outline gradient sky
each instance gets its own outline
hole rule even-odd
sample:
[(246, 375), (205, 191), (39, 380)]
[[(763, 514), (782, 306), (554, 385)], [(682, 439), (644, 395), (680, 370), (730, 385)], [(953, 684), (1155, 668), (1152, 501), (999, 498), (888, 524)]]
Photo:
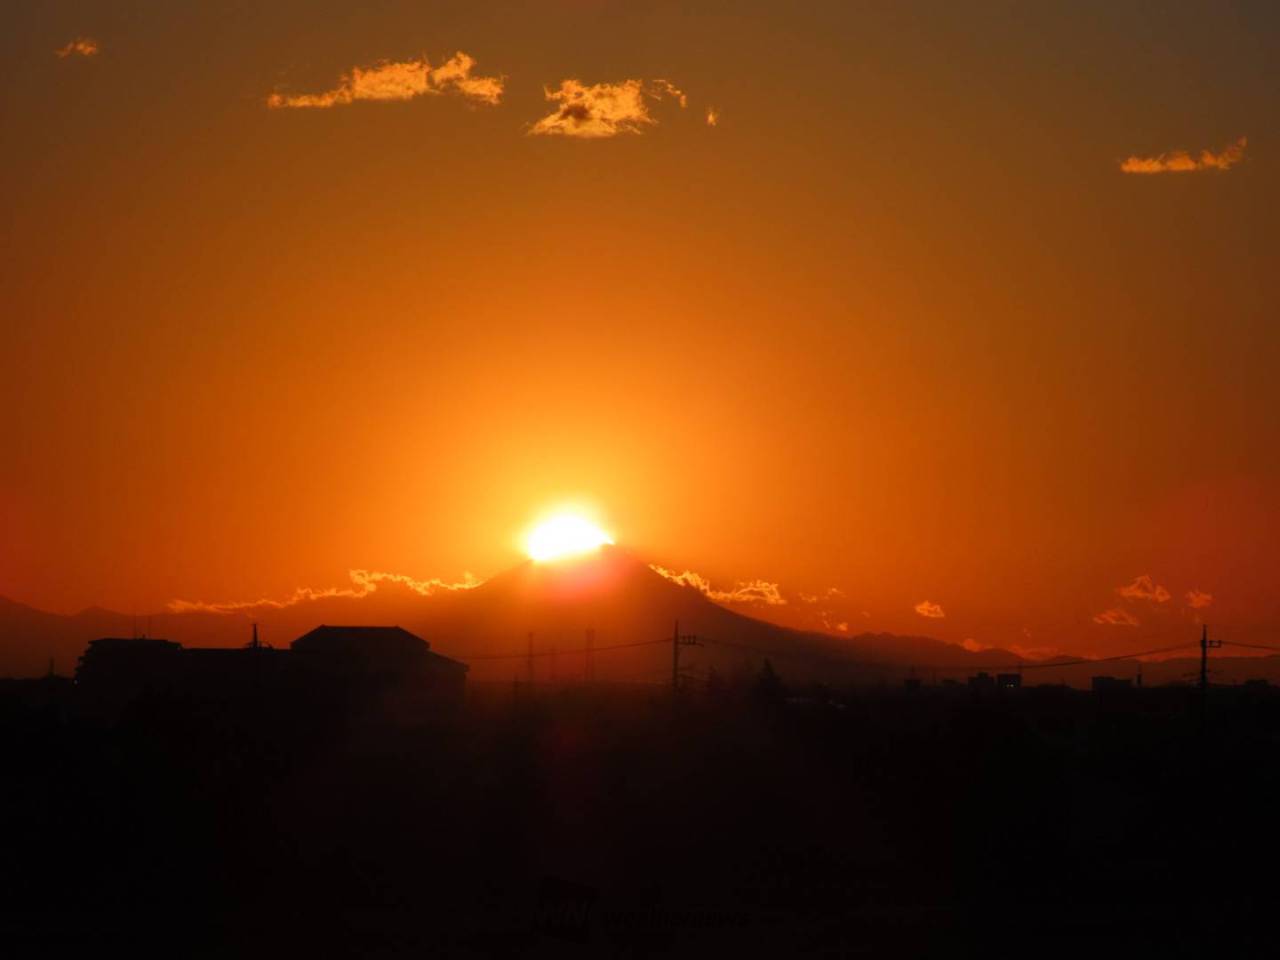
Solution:
[[(0, 314), (6, 319), (0, 374), (0, 594), (49, 609), (155, 609), (176, 598), (232, 601), (348, 583), (349, 568), (453, 579), (490, 575), (520, 560), (519, 533), (551, 504), (592, 503), (619, 543), (724, 590), (758, 580), (777, 585), (786, 605), (757, 604), (759, 614), (808, 625), (928, 633), (954, 642), (1112, 653), (1187, 634), (1203, 618), (1235, 640), (1280, 630), (1279, 243), (1280, 7), (1272, 3), (629, 3), (587, 0), (536, 3), (12, 3), (0, 15)], [(460, 51), (502, 92), (436, 74), (409, 100), (364, 100), (343, 77), (382, 62), (445, 64)], [(537, 132), (574, 90), (595, 138)], [(329, 93), (332, 106), (272, 109), (270, 99)]]

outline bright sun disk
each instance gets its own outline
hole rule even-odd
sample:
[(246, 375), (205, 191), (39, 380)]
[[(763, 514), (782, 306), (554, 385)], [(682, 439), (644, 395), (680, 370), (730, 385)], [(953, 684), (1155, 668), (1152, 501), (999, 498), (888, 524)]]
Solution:
[(553, 516), (537, 524), (530, 532), (526, 540), (526, 552), (534, 561), (541, 562), (593, 551), (604, 545), (614, 543), (613, 539), (593, 522), (578, 514), (565, 513)]

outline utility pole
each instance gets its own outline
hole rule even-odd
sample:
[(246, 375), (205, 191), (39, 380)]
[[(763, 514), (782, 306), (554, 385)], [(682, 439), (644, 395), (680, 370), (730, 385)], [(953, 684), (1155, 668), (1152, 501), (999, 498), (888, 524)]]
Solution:
[(1202, 636), (1200, 641), (1201, 655), (1200, 663), (1199, 686), (1201, 693), (1202, 705), (1207, 701), (1208, 681), (1207, 665), (1208, 653), (1209, 648), (1218, 648), (1222, 646), (1222, 640), (1209, 640), (1207, 633), (1207, 625), (1202, 625)]
[(673, 698), (679, 694), (681, 678), (679, 664), (681, 647), (699, 645), (696, 635), (681, 635), (679, 621), (676, 619), (672, 636), (672, 688)]

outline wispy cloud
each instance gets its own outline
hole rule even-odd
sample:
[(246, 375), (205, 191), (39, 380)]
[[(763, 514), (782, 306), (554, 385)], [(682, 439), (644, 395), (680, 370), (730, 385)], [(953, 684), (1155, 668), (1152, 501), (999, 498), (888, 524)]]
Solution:
[(708, 107), (705, 116), (705, 121), (707, 126), (714, 127), (718, 126), (720, 118), (719, 112), (714, 107)]
[(402, 574), (354, 569), (348, 572), (352, 586), (323, 588), (300, 587), (287, 597), (280, 599), (265, 598), (249, 601), (227, 601), (215, 602), (179, 600), (170, 601), (166, 608), (173, 613), (203, 612), (224, 614), (272, 609), (283, 609), (307, 602), (333, 598), (360, 599), (377, 590), (379, 585), (384, 583), (401, 585), (422, 596), (429, 596), (441, 591), (455, 591), (472, 589), (484, 582), (465, 571), (462, 581), (453, 583), (437, 579), (421, 580)]
[(589, 139), (607, 138), (626, 133), (637, 134), (658, 122), (650, 112), (650, 104), (665, 98), (675, 99), (684, 108), (687, 104), (687, 96), (669, 81), (630, 79), (615, 83), (602, 83), (587, 85), (576, 79), (566, 79), (556, 88), (547, 87), (544, 91), (547, 101), (557, 105), (553, 112), (535, 122), (528, 132), (533, 135), (555, 135)]
[(1186, 599), (1188, 606), (1194, 609), (1203, 609), (1209, 607), (1213, 602), (1213, 594), (1194, 589), (1186, 593)]
[(843, 599), (845, 595), (841, 589), (832, 586), (818, 593), (799, 592), (797, 596), (800, 602), (811, 607), (823, 604), (820, 608), (813, 610), (810, 616), (827, 632), (845, 633), (849, 632), (849, 625), (847, 620), (840, 620), (836, 618), (840, 615), (825, 605), (831, 601)]
[(100, 51), (100, 45), (97, 40), (86, 37), (79, 37), (72, 40), (62, 47), (54, 51), (56, 56), (63, 59), (74, 56), (91, 57), (97, 55)]
[(490, 105), (498, 105), (504, 90), (504, 81), (502, 77), (492, 76), (478, 76), (471, 74), (475, 64), (474, 59), (463, 53), (459, 52), (444, 64), (431, 72), (431, 79), (434, 86), (441, 90), (454, 90), (468, 99)]
[(1121, 172), (1133, 174), (1153, 174), (1217, 170), (1224, 171), (1242, 161), (1247, 145), (1247, 137), (1242, 137), (1217, 152), (1205, 148), (1196, 156), (1185, 150), (1176, 150), (1149, 157), (1130, 156), (1120, 163)]
[(266, 100), (269, 108), (327, 108), (359, 101), (404, 101), (428, 94), (456, 93), (473, 102), (494, 105), (499, 104), (504, 88), (502, 77), (473, 75), (476, 59), (465, 53), (460, 52), (434, 69), (425, 57), (406, 61), (382, 61), (370, 67), (355, 67), (341, 77), (337, 86), (322, 92), (291, 95), (274, 92)]
[(676, 100), (682, 109), (688, 107), (688, 99), (686, 94), (667, 79), (657, 79), (652, 82), (652, 86), (655, 90), (659, 91)]
[(942, 606), (935, 602), (925, 600), (915, 605), (914, 609), (917, 614), (923, 617), (933, 619), (938, 619), (945, 618), (946, 614)]
[(1150, 576), (1145, 574), (1137, 577), (1128, 585), (1116, 588), (1116, 593), (1120, 596), (1127, 599), (1151, 601), (1157, 603), (1167, 602), (1171, 596), (1170, 592), (1163, 586), (1155, 583)]
[(682, 586), (693, 588), (714, 602), (736, 604), (762, 604), (774, 606), (786, 605), (787, 601), (782, 595), (778, 584), (763, 580), (739, 581), (732, 590), (719, 590), (714, 588), (708, 579), (695, 572), (687, 570), (679, 573), (656, 564), (650, 564), (651, 569), (665, 578)]
[(1103, 625), (1136, 627), (1141, 622), (1133, 615), (1119, 608), (1111, 608), (1096, 615), (1092, 618), (1095, 623)]
[(834, 620), (835, 615), (832, 611), (823, 609), (817, 612), (817, 619), (824, 631), (831, 632), (846, 633), (850, 630), (847, 620)]

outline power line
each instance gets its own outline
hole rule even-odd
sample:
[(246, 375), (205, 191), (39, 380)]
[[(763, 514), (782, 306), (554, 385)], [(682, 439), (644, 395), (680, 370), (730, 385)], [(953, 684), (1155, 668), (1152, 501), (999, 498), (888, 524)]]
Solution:
[(1222, 641), (1223, 646), (1232, 646), (1271, 651), (1280, 652), (1280, 647), (1268, 645), (1254, 644), (1246, 643), (1235, 641)]
[[(1021, 663), (1021, 669), (1033, 669), (1113, 662), (1138, 658), (1172, 652), (1190, 647), (1198, 646), (1198, 642), (1180, 644), (1174, 646), (1099, 658), (1075, 658), (1067, 660), (1036, 662)], [(993, 669), (1005, 669), (1003, 668), (989, 668)]]
[(670, 643), (669, 639), (641, 641), (630, 643), (564, 650), (535, 650), (531, 652), (512, 654), (477, 654), (471, 655), (457, 654), (458, 659), (471, 660), (504, 660), (533, 658), (562, 654), (569, 655), (576, 654), (597, 653), (605, 651)]
[(719, 646), (744, 650), (761, 654), (765, 656), (786, 659), (804, 659), (884, 669), (896, 669), (898, 665), (872, 661), (866, 661), (840, 656), (804, 651), (779, 651), (734, 641), (712, 638), (705, 638), (707, 643)]
[[(1198, 645), (1194, 642), (1100, 658), (1077, 658), (1040, 662), (1027, 662), (1005, 665), (913, 665), (920, 669), (943, 671), (978, 669), (997, 670), (1041, 669), (1113, 662), (1172, 652)], [(706, 642), (717, 645), (747, 650), (769, 656), (783, 658), (801, 658), (890, 670), (899, 669), (900, 665), (881, 662), (860, 660), (836, 655), (813, 654), (803, 651), (779, 651), (721, 639), (706, 638)]]
[[(1024, 662), (1004, 665), (914, 664), (917, 669), (944, 672), (978, 669), (1003, 671), (1062, 668), (1084, 665), (1109, 663), (1174, 652), (1198, 645), (1199, 641), (1097, 658), (1080, 657), (1062, 660)], [(702, 637), (702, 642), (713, 645), (752, 652), (780, 659), (801, 659), (890, 671), (902, 668), (900, 664), (889, 663), (800, 650), (779, 650), (725, 639)], [(664, 638), (601, 646), (597, 645), (569, 650), (535, 650), (530, 652), (506, 654), (454, 654), (461, 659), (481, 661), (514, 660), (558, 655), (590, 654), (671, 643), (671, 638)], [(1225, 641), (1229, 645), (1279, 651), (1280, 647), (1274, 647)]]

